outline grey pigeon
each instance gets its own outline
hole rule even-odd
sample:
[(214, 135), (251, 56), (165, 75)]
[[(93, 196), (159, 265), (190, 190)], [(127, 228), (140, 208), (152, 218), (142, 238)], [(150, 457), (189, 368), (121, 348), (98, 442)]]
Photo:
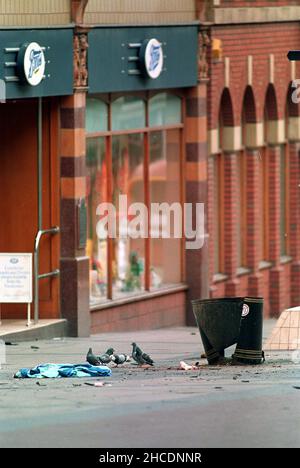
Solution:
[(86, 359), (88, 363), (94, 366), (98, 366), (102, 364), (101, 363), (98, 358), (98, 357), (93, 354), (92, 349), (93, 348), (89, 348), (89, 350), (87, 354)]
[(114, 363), (118, 366), (119, 365), (121, 365), (130, 360), (130, 357), (128, 355), (124, 354), (114, 354), (112, 359)]
[(113, 359), (114, 348), (109, 348), (103, 355), (97, 356), (97, 357), (101, 363), (106, 364), (110, 363)]
[(110, 348), (106, 351), (105, 355), (106, 354), (110, 356), (112, 356), (113, 355), (115, 351), (114, 348)]
[(140, 365), (144, 365), (146, 364), (152, 366), (154, 365), (154, 362), (150, 356), (142, 351), (141, 348), (138, 347), (136, 343), (132, 343), (133, 348), (132, 353), (132, 358)]

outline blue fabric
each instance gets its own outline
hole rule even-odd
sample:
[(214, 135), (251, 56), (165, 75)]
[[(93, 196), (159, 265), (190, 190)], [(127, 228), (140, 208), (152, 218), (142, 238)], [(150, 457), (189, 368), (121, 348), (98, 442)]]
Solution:
[(64, 378), (73, 377), (100, 377), (111, 376), (111, 369), (106, 366), (93, 366), (89, 364), (56, 364), (48, 363), (39, 365), (31, 369), (29, 368), (22, 368), (15, 374), (14, 378), (57, 378), (66, 377)]

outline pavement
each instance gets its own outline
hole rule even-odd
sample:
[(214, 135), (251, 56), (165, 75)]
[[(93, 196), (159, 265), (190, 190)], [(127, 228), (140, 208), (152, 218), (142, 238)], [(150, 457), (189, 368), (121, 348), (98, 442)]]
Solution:
[[(205, 359), (201, 359), (201, 368), (191, 371), (178, 371), (179, 362), (183, 360), (191, 364), (198, 360), (203, 351), (198, 329), (184, 327), (140, 332), (101, 334), (82, 339), (63, 338), (22, 343), (15, 346), (5, 346), (6, 362), (0, 370), (0, 447), (25, 447), (164, 448), (253, 447), (300, 447), (300, 390), (294, 387), (300, 387), (300, 355), (296, 353), (280, 351), (266, 352), (266, 363), (258, 366), (208, 366)], [(93, 378), (42, 380), (38, 386), (35, 379), (19, 380), (12, 377), (20, 367), (31, 367), (44, 362), (71, 363), (84, 362), (88, 347), (92, 346), (94, 351), (100, 354), (112, 345), (117, 351), (130, 353), (132, 341), (136, 341), (155, 361), (155, 367), (146, 370), (130, 363), (118, 368), (112, 368), (112, 377), (97, 379), (110, 384), (102, 387), (87, 386), (85, 382), (95, 382)], [(264, 338), (268, 336), (276, 321), (270, 320), (264, 323)]]

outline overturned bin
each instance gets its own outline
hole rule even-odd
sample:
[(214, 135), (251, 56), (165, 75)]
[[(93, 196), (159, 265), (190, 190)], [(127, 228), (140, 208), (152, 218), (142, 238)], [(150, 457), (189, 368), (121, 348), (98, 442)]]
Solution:
[(232, 363), (249, 364), (261, 364), (263, 360), (262, 342), (263, 320), (263, 298), (242, 297), (228, 298), (223, 298), (200, 300), (196, 300), (192, 301), (193, 310), (204, 347), (207, 359), (209, 364), (215, 364), (224, 361), (225, 348), (236, 344), (236, 348), (232, 358)]

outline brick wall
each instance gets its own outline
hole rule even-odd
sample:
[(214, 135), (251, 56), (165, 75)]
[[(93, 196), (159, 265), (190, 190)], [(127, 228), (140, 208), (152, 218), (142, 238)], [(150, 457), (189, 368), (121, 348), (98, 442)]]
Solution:
[[(286, 99), (289, 83), (291, 79), (291, 65), (286, 56), (288, 50), (298, 48), (300, 43), (300, 29), (298, 23), (279, 23), (279, 24), (215, 27), (212, 33), (212, 38), (217, 38), (222, 41), (223, 57), (230, 57), (230, 89), (233, 105), (235, 125), (239, 125), (241, 118), (241, 108), (243, 97), (247, 83), (247, 55), (253, 55), (253, 82), (252, 87), (256, 104), (257, 120), (262, 121), (265, 96), (270, 81), (269, 66), (269, 54), (274, 54), (275, 76), (275, 83), (279, 118), (284, 117)], [(209, 104), (209, 128), (216, 128), (218, 119), (219, 103), (225, 84), (225, 66), (223, 61), (219, 63), (211, 63), (210, 68)], [(296, 77), (300, 78), (300, 61), (296, 66)]]
[[(207, 211), (207, 189), (207, 124), (206, 102), (207, 84), (207, 80), (200, 80), (197, 87), (189, 90), (187, 94), (185, 118), (185, 132), (186, 154), (185, 176), (186, 190), (186, 202), (192, 204), (194, 210), (196, 203), (203, 203)], [(195, 320), (191, 305), (192, 300), (200, 298), (209, 298), (209, 292), (208, 269), (209, 268), (208, 255), (207, 224), (205, 223), (204, 245), (198, 249), (186, 249), (186, 281), (189, 287), (187, 295), (187, 325), (195, 325)], [(205, 220), (207, 220), (207, 212), (205, 214)], [(193, 226), (195, 226), (195, 221), (193, 218)]]
[(185, 304), (186, 296), (185, 292), (178, 292), (162, 296), (132, 302), (128, 304), (120, 305), (113, 305), (109, 308), (91, 312), (91, 334), (103, 332), (134, 331), (149, 329), (155, 329), (164, 327), (185, 326)]
[[(266, 152), (260, 144), (246, 149), (244, 156), (246, 160), (247, 206), (246, 241), (248, 273), (238, 274), (235, 249), (236, 197), (235, 189), (237, 172), (235, 163), (239, 149), (237, 144), (236, 151), (224, 153), (224, 242), (225, 278), (221, 282), (213, 278), (214, 239), (213, 220), (213, 195), (212, 158), (208, 161), (209, 189), (210, 277), (210, 293), (212, 297), (235, 295), (263, 296), (265, 300), (265, 315), (277, 316), (284, 308), (300, 304), (299, 288), (299, 253), (300, 244), (299, 227), (299, 190), (300, 172), (299, 141), (290, 142), (288, 149), (290, 164), (290, 181), (288, 185), (288, 194), (290, 209), (290, 253), (292, 260), (280, 258), (280, 234), (279, 230), (280, 214), (280, 151), (279, 142), (270, 144)], [(260, 125), (264, 118), (264, 110), (268, 88), (270, 98), (267, 103), (269, 119), (275, 122), (285, 118), (288, 91), (291, 80), (300, 77), (300, 63), (291, 65), (286, 56), (288, 50), (299, 48), (300, 38), (300, 28), (298, 23), (269, 23), (271, 24), (220, 25), (211, 27), (211, 37), (222, 41), (223, 59), (217, 63), (210, 59), (210, 81), (208, 89), (208, 125), (210, 130), (218, 128), (221, 99), (225, 88), (232, 104), (232, 117), (230, 122), (223, 118), (224, 125), (238, 127), (242, 125), (242, 114), (243, 100), (246, 89), (249, 85), (253, 93), (254, 107), (246, 120)], [(269, 202), (268, 217), (269, 239), (268, 243), (270, 264), (262, 267), (260, 255), (262, 239), (260, 231), (260, 217), (262, 199), (259, 192), (259, 157), (267, 157), (267, 168), (268, 180), (267, 197)], [(222, 1), (220, 6), (258, 6), (258, 2)], [(268, 6), (290, 5), (294, 2), (261, 2)], [(299, 115), (299, 109), (290, 109), (290, 115)]]

